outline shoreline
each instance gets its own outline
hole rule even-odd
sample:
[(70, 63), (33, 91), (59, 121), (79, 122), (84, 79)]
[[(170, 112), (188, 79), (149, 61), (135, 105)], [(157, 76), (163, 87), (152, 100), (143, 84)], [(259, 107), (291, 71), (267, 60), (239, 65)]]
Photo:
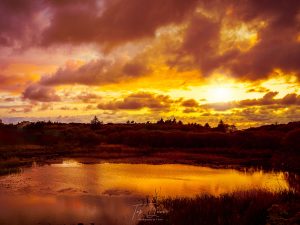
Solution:
[(0, 171), (31, 165), (34, 161), (39, 164), (50, 163), (54, 161), (66, 159), (72, 159), (86, 164), (106, 162), (119, 163), (133, 163), (137, 164), (141, 163), (150, 164), (182, 164), (202, 166), (214, 168), (230, 169), (234, 169), (242, 171), (256, 169), (254, 170), (275, 171), (280, 171), (298, 173), (300, 172), (299, 163), (300, 157), (296, 154), (289, 153), (289, 155), (269, 150), (261, 150), (251, 151), (236, 149), (221, 148), (215, 149), (204, 148), (190, 149), (168, 148), (137, 148), (119, 145), (106, 145), (100, 145), (95, 148), (74, 148), (66, 146), (64, 150), (60, 148), (47, 148), (40, 146), (9, 146), (0, 148)]

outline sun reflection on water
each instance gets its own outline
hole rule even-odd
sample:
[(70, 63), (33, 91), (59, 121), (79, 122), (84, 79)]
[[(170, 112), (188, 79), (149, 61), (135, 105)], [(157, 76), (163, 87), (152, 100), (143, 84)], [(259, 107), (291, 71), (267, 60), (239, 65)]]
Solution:
[(191, 197), (203, 194), (217, 195), (239, 191), (266, 190), (276, 192), (290, 189), (286, 173), (280, 172), (248, 171), (239, 171), (231, 169), (215, 169), (206, 167), (178, 164), (164, 164), (160, 165), (142, 164), (115, 163), (83, 164), (73, 160), (66, 160), (61, 163), (57, 163), (49, 165), (26, 168), (23, 173), (0, 177), (0, 220), (7, 221), (11, 224), (19, 224), (21, 214), (22, 216), (22, 224), (38, 224), (41, 220), (53, 224), (66, 224), (82, 222), (89, 224), (96, 221), (103, 221), (107, 220), (105, 224), (124, 224), (124, 219), (130, 222), (132, 217), (133, 205), (148, 197), (156, 195), (160, 197)]
[(290, 187), (284, 177), (284, 173), (280, 172), (276, 173), (265, 173), (261, 171), (246, 173), (231, 169), (216, 169), (205, 167), (175, 164), (156, 165), (142, 164), (106, 164), (97, 164), (97, 170), (100, 175), (99, 180), (103, 186), (108, 189), (121, 189), (143, 194), (153, 194), (154, 191), (158, 191), (161, 196), (193, 196), (201, 194), (207, 194), (218, 195), (235, 191), (241, 190), (262, 189), (275, 192), (286, 190)]

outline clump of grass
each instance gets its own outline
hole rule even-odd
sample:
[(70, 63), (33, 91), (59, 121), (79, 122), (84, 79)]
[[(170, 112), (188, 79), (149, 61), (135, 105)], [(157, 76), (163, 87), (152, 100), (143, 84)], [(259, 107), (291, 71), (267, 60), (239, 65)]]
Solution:
[[(254, 191), (238, 192), (218, 196), (204, 195), (198, 196), (194, 198), (168, 198), (159, 200), (159, 204), (162, 204), (164, 208), (168, 211), (166, 218), (159, 221), (140, 221), (140, 225), (144, 224), (179, 225), (187, 224), (192, 225), (227, 225), (238, 224), (249, 225), (272, 224), (299, 224), (300, 202), (300, 198), (299, 193), (288, 191), (278, 193), (274, 193), (258, 190), (252, 190)], [(287, 223), (282, 223), (283, 220)]]
[(30, 162), (21, 160), (18, 158), (10, 158), (10, 159), (2, 161), (0, 161), (0, 175), (5, 175), (15, 173), (20, 173), (22, 171), (21, 167), (32, 163)]
[(11, 174), (20, 173), (22, 172), (22, 169), (18, 167), (19, 168), (0, 168), (0, 176), (3, 175), (7, 175)]

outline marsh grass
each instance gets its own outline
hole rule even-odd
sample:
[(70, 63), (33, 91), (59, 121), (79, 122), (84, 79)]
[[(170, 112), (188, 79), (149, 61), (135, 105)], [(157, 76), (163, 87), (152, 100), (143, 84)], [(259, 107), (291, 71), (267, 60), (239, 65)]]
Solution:
[(33, 164), (29, 161), (20, 160), (19, 158), (11, 158), (7, 160), (0, 161), (0, 175), (5, 175), (9, 174), (18, 173), (22, 172), (22, 168), (20, 168), (29, 165)]
[(203, 195), (192, 198), (170, 198), (157, 200), (168, 212), (164, 219), (159, 221), (140, 221), (139, 225), (145, 224), (178, 225), (182, 225), (186, 224), (191, 225), (244, 225), (273, 224), (299, 224), (300, 220), (300, 197), (298, 192), (286, 191), (275, 193), (259, 190), (252, 190), (254, 191), (236, 192), (217, 196), (207, 195)]
[(20, 173), (22, 172), (22, 169), (20, 168), (0, 168), (0, 176), (3, 175), (7, 175), (11, 174)]

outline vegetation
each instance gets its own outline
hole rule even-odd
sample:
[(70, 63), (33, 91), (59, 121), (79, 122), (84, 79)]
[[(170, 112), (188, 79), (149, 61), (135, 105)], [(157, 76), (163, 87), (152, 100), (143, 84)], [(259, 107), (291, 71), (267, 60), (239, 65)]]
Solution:
[(137, 123), (132, 121), (122, 124), (104, 124), (95, 116), (90, 124), (74, 123), (69, 124), (48, 122), (43, 121), (32, 123), (26, 121), (15, 125), (0, 124), (0, 175), (19, 172), (21, 167), (29, 165), (34, 161), (63, 157), (83, 157), (113, 159), (129, 159), (129, 162), (187, 163), (208, 164), (214, 166), (227, 166), (236, 165), (246, 167), (261, 167), (275, 169), (283, 169), (289, 171), (286, 175), (287, 180), (293, 188), (290, 192), (273, 193), (257, 190), (246, 192), (239, 192), (217, 196), (204, 195), (194, 198), (154, 199), (156, 206), (167, 211), (160, 216), (161, 220), (141, 220), (138, 224), (159, 224), (164, 225), (175, 224), (208, 224), (226, 225), (233, 224), (299, 224), (299, 216), (300, 202), (299, 191), (300, 151), (300, 122), (295, 122), (263, 126), (244, 130), (237, 130), (235, 126), (227, 124), (222, 121), (214, 128), (207, 123), (203, 126), (199, 124), (185, 124), (181, 121), (160, 119), (157, 123)]
[[(299, 224), (300, 220), (299, 209), (300, 211), (300, 198), (299, 193), (290, 191), (288, 192), (274, 193), (257, 190), (242, 192), (237, 192), (229, 194), (225, 194), (220, 196), (202, 195), (195, 198), (170, 198), (158, 200), (155, 199), (155, 203), (160, 213), (162, 207), (167, 214), (159, 214), (151, 220), (140, 220), (139, 225), (149, 224), (172, 225), (179, 225), (183, 224), (196, 225), (229, 225), (233, 224), (254, 225), (267, 224), (271, 225), (286, 224)], [(148, 218), (146, 214), (144, 218)]]
[(176, 119), (163, 121), (163, 118), (156, 123), (150, 123), (140, 124), (136, 123), (116, 124), (104, 124), (95, 117), (90, 124), (86, 124), (72, 123), (68, 124), (47, 122), (41, 122), (29, 123), (25, 126), (18, 125), (0, 125), (0, 145), (16, 145), (20, 144), (50, 146), (65, 144), (75, 146), (90, 146), (97, 145), (101, 143), (120, 144), (131, 146), (162, 148), (170, 147), (187, 148), (202, 148), (209, 147), (251, 149), (268, 149), (286, 151), (298, 151), (299, 147), (300, 127), (300, 122), (295, 122), (283, 125), (272, 125), (249, 129), (240, 131), (236, 130), (235, 126), (226, 124), (221, 120), (217, 127), (212, 128), (206, 123), (204, 127), (198, 124), (182, 124), (181, 120), (177, 123)]
[[(295, 122), (265, 126), (243, 130), (238, 130), (232, 125), (227, 124), (222, 121), (214, 128), (207, 124), (203, 126), (199, 124), (184, 124), (176, 119), (168, 120), (161, 119), (155, 123), (136, 123), (132, 121), (122, 124), (104, 124), (95, 116), (90, 124), (76, 123), (54, 123), (50, 121), (46, 122), (41, 121), (33, 123), (27, 121), (14, 125), (0, 124), (0, 159), (17, 158), (21, 160), (33, 158), (56, 157), (111, 157), (115, 158), (134, 157), (163, 157), (164, 163), (171, 159), (175, 162), (192, 159), (194, 163), (218, 165), (225, 165), (260, 166), (296, 171), (300, 171), (299, 164), (300, 156), (299, 152), (300, 128), (300, 122)], [(176, 158), (180, 152), (181, 156)]]
[(28, 165), (32, 164), (30, 163), (32, 162), (21, 161), (20, 159), (16, 158), (10, 158), (9, 160), (1, 161), (0, 162), (0, 175), (4, 175), (8, 174), (21, 172), (21, 168), (20, 167)]

